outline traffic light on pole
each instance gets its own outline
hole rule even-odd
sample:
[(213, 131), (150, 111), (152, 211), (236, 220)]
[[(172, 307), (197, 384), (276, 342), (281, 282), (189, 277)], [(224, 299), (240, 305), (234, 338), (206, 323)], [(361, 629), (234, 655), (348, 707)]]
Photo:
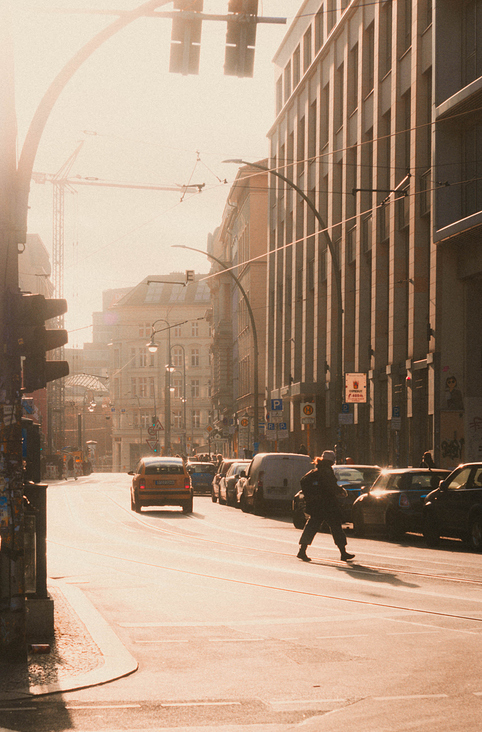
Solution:
[(29, 393), (44, 388), (48, 382), (67, 376), (69, 372), (68, 362), (62, 361), (47, 360), (47, 353), (64, 345), (68, 340), (67, 331), (62, 329), (49, 329), (45, 328), (45, 322), (60, 315), (64, 314), (67, 310), (67, 302), (63, 299), (46, 298), (39, 294), (19, 294), (14, 296), (13, 311), (15, 329), (14, 334), (14, 347), (18, 355), (22, 357), (22, 392)]
[(173, 8), (180, 11), (178, 16), (174, 17), (172, 23), (169, 72), (185, 74), (199, 74), (200, 49), (202, 26), (202, 20), (195, 16), (203, 10), (203, 0), (174, 0)]
[(254, 70), (254, 61), (258, 8), (258, 0), (229, 0), (228, 13), (233, 13), (233, 19), (227, 22), (224, 74), (242, 77), (252, 77)]

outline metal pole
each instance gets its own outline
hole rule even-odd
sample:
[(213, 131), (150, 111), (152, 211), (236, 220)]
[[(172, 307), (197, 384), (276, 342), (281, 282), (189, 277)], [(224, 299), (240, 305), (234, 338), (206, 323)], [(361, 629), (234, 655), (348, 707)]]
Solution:
[(173, 248), (181, 248), (201, 253), (218, 263), (222, 268), (228, 272), (240, 290), (246, 303), (252, 330), (254, 356), (253, 393), (254, 427), (253, 430), (253, 441), (255, 444), (253, 452), (257, 452), (257, 446), (259, 443), (259, 384), (258, 363), (259, 357), (257, 331), (254, 316), (249, 299), (241, 283), (238, 278), (223, 262), (213, 255), (202, 250), (184, 245), (173, 245)]
[[(343, 370), (342, 368), (343, 346), (343, 336), (342, 332), (343, 322), (343, 308), (341, 274), (338, 258), (335, 248), (327, 230), (327, 227), (320, 213), (313, 203), (303, 190), (297, 186), (294, 182), (276, 170), (270, 169), (257, 163), (250, 163), (241, 159), (224, 160), (223, 162), (239, 164), (249, 166), (269, 173), (281, 179), (297, 192), (306, 203), (315, 216), (325, 236), (332, 260), (332, 268), (336, 286), (337, 302), (337, 362), (336, 383), (335, 406), (335, 414), (341, 413), (341, 406), (344, 400)], [(335, 422), (333, 435), (335, 440), (336, 430), (338, 426)]]
[(171, 326), (168, 329), (168, 347), (167, 351), (168, 355), (168, 362), (166, 366), (167, 371), (166, 374), (166, 382), (165, 415), (165, 442), (166, 454), (170, 454), (171, 450), (171, 391), (170, 393), (171, 382)]

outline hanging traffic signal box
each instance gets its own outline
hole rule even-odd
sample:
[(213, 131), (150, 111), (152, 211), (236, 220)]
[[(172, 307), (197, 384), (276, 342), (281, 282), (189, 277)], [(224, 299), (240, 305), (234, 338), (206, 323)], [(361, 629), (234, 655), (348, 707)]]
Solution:
[(46, 298), (39, 294), (19, 294), (14, 296), (13, 310), (14, 332), (14, 346), (18, 355), (23, 357), (22, 366), (22, 392), (29, 393), (44, 388), (48, 382), (61, 378), (69, 374), (69, 366), (67, 361), (61, 361), (47, 360), (47, 353), (64, 345), (68, 340), (67, 330), (61, 329), (45, 329), (45, 322), (63, 314), (67, 311), (67, 301), (63, 299)]
[(177, 16), (173, 18), (171, 34), (170, 60), (169, 71), (186, 75), (199, 73), (200, 49), (202, 26), (202, 20), (196, 16), (203, 10), (203, 0), (174, 0), (173, 9), (180, 11)]
[(254, 61), (258, 7), (258, 0), (229, 0), (228, 13), (233, 13), (233, 19), (227, 22), (224, 74), (240, 77), (252, 77), (254, 70)]

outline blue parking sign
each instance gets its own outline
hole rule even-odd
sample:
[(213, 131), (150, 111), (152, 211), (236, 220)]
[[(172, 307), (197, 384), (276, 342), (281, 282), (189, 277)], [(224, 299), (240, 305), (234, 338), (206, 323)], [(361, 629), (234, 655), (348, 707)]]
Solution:
[(283, 404), (282, 399), (272, 399), (271, 402), (271, 411), (282, 411), (283, 409)]

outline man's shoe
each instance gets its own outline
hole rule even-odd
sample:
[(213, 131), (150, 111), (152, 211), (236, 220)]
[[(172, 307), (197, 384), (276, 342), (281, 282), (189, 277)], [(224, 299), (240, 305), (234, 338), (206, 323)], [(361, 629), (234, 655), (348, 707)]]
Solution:
[(341, 559), (344, 561), (348, 561), (354, 558), (356, 556), (353, 554), (345, 551), (341, 553)]
[(300, 549), (297, 555), (297, 558), (300, 558), (302, 561), (309, 562), (311, 561), (311, 558), (307, 556), (306, 552), (304, 549)]

